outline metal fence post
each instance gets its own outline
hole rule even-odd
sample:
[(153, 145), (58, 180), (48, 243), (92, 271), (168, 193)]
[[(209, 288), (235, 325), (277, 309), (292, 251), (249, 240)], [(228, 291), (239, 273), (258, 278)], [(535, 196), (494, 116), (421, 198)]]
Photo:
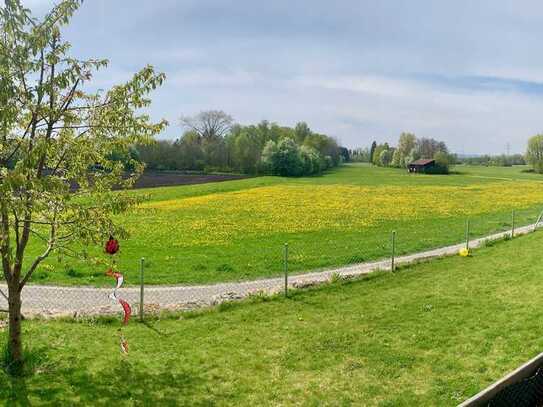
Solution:
[(396, 231), (392, 231), (391, 238), (391, 271), (394, 272), (395, 270), (395, 256), (396, 236)]
[(466, 222), (466, 229), (465, 233), (466, 245), (466, 250), (469, 250), (470, 238), (470, 221), (469, 218)]
[(512, 225), (511, 234), (511, 238), (514, 238), (515, 230), (515, 211), (513, 208), (512, 213)]
[(537, 219), (535, 224), (534, 225), (534, 232), (537, 229), (538, 225), (543, 217), (543, 212), (541, 212)]
[(288, 297), (288, 243), (285, 243), (284, 246), (284, 293), (285, 297)]
[(142, 321), (143, 323), (144, 317), (144, 263), (145, 259), (142, 257), (140, 260), (140, 298), (139, 315), (140, 321)]

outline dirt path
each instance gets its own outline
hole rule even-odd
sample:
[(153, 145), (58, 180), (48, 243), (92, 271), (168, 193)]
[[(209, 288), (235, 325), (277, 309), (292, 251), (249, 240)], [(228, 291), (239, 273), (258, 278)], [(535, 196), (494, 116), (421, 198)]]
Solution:
[[(278, 292), (284, 288), (284, 277), (251, 281), (194, 286), (149, 286), (144, 289), (144, 304), (151, 309), (189, 309), (214, 304), (225, 300), (242, 298), (261, 291), (268, 293)], [(23, 312), (30, 315), (76, 315), (116, 313), (120, 308), (108, 298), (111, 289), (84, 287), (66, 287), (29, 285), (23, 289)], [(289, 287), (299, 287), (316, 284), (327, 281), (334, 275), (345, 277), (363, 275), (379, 270), (391, 270), (390, 259), (374, 262), (364, 263), (323, 271), (289, 276)], [(466, 243), (454, 245), (395, 258), (397, 265), (410, 263), (426, 259), (457, 254)], [(139, 288), (130, 287), (119, 290), (119, 295), (133, 305), (135, 313), (141, 296)], [(470, 241), (470, 248), (478, 248), (485, 240), (496, 240), (511, 234), (508, 232), (503, 232)], [(516, 235), (526, 234), (535, 230), (535, 224), (516, 229)], [(0, 309), (7, 309), (7, 302), (4, 296), (0, 293)], [(0, 284), (0, 290), (5, 291), (5, 285)]]

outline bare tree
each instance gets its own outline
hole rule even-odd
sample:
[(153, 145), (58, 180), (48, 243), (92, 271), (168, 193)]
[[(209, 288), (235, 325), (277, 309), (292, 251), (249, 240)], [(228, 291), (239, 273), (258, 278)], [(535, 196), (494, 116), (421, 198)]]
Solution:
[(181, 116), (180, 121), (182, 126), (194, 131), (204, 139), (207, 140), (223, 137), (230, 129), (233, 123), (233, 118), (229, 115), (222, 111), (211, 110), (209, 111), (203, 111), (194, 116)]

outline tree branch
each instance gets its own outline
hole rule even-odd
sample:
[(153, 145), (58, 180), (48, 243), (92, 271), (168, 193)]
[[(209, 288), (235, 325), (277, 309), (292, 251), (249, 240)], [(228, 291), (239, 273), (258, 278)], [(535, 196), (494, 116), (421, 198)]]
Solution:
[(40, 255), (36, 258), (32, 264), (21, 282), (19, 286), (19, 291), (21, 291), (32, 275), (35, 270), (41, 262), (47, 258), (53, 249), (55, 244), (56, 226), (54, 223), (51, 227), (50, 236), (46, 250)]
[(1, 234), (2, 232), (0, 243), (0, 253), (2, 257), (2, 265), (4, 276), (7, 282), (11, 282), (12, 275), (11, 262), (9, 250), (10, 246), (9, 233), (9, 225), (8, 210), (6, 205), (3, 199), (0, 201), (1, 223)]

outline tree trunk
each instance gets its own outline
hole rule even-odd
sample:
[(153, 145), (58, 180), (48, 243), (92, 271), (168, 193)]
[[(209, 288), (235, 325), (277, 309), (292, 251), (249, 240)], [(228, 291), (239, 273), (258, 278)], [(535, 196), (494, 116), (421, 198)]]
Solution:
[(23, 367), (23, 355), (21, 335), (21, 321), (22, 317), (21, 312), (21, 307), (22, 303), (21, 298), (21, 294), (17, 282), (8, 282), (9, 298), (9, 309), (8, 307), (9, 315), (9, 331), (8, 348), (11, 366), (13, 367), (15, 371)]

